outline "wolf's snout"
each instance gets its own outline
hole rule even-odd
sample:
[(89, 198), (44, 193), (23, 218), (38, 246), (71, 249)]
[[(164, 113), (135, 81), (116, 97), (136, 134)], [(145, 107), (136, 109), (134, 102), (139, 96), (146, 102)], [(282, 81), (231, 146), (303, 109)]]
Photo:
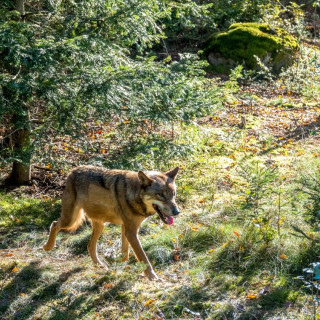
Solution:
[(177, 207), (173, 207), (172, 210), (173, 215), (178, 215), (180, 212)]

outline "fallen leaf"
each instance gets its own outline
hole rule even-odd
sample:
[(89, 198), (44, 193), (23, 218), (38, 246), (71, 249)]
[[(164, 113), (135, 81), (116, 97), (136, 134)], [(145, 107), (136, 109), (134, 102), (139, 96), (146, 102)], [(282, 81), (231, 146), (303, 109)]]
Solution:
[(224, 248), (229, 245), (229, 242), (226, 242), (221, 245), (223, 248)]
[(4, 256), (9, 257), (13, 256), (13, 253), (8, 253)]
[(240, 236), (238, 232), (237, 231), (233, 231), (236, 236), (239, 237)]
[(156, 301), (155, 299), (151, 298), (145, 303), (145, 306), (148, 306), (152, 303)]
[(300, 149), (297, 153), (298, 156), (305, 154), (305, 151), (301, 150)]
[(11, 271), (12, 273), (13, 271), (13, 273), (18, 271), (20, 269), (18, 267), (14, 267)]

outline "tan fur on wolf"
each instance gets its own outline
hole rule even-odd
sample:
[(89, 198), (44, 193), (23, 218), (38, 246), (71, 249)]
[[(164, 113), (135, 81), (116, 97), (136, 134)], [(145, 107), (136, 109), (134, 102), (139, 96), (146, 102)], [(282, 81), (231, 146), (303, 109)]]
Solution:
[(100, 167), (88, 166), (80, 166), (71, 171), (67, 179), (62, 199), (62, 211), (60, 219), (51, 223), (49, 238), (43, 249), (48, 251), (54, 248), (57, 234), (60, 230), (73, 231), (78, 228), (86, 217), (91, 221), (92, 229), (92, 235), (88, 245), (88, 250), (94, 263), (103, 265), (97, 255), (97, 242), (104, 228), (105, 222), (122, 225), (122, 246), (123, 262), (129, 258), (129, 242), (137, 258), (146, 264), (145, 275), (151, 280), (158, 279), (144, 251), (138, 238), (138, 231), (143, 220), (157, 212), (165, 224), (171, 216), (179, 214), (175, 199), (176, 191), (175, 180), (179, 167), (165, 173), (155, 172), (137, 172), (121, 170), (108, 170)]

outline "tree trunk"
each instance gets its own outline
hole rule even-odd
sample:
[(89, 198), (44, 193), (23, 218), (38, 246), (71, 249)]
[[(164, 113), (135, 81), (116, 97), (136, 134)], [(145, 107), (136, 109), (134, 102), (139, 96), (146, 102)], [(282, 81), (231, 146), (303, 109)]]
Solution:
[[(10, 177), (10, 183), (17, 185), (26, 184), (31, 181), (31, 172), (30, 157), (26, 151), (26, 158), (22, 159), (26, 162), (17, 161), (19, 160), (14, 160)], [(30, 129), (20, 129), (16, 131), (13, 138), (14, 142), (14, 147), (15, 153), (23, 153), (25, 148), (29, 145), (30, 141)]]
[(15, 10), (19, 11), (20, 14), (23, 15), (25, 14), (24, 4), (25, 0), (14, 0), (14, 4)]
[[(12, 134), (12, 147), (15, 155), (21, 159), (13, 161), (12, 169), (9, 180), (13, 184), (18, 185), (25, 184), (29, 183), (31, 179), (31, 175), (30, 154), (28, 149), (30, 142), (30, 137), (29, 116), (28, 111), (25, 115), (21, 115), (15, 114), (13, 117), (13, 123), (17, 125), (18, 129)], [(15, 10), (18, 10), (22, 17), (25, 13), (24, 4), (25, 0), (14, 0)], [(24, 125), (21, 128), (21, 123)]]

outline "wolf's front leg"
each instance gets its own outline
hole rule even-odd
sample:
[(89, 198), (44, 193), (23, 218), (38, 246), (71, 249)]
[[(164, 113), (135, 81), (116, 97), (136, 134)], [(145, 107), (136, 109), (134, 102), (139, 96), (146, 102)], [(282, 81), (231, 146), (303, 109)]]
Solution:
[(144, 273), (149, 279), (150, 280), (157, 280), (158, 278), (153, 269), (144, 251), (138, 238), (137, 231), (139, 230), (125, 229), (125, 235), (129, 242), (132, 248), (133, 249), (138, 260), (144, 262), (147, 266), (147, 267), (144, 272)]

